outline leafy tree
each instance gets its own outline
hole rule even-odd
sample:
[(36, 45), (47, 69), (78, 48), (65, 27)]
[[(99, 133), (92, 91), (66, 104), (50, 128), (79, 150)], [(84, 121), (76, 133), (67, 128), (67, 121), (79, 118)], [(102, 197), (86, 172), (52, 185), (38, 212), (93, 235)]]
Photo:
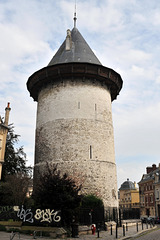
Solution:
[(68, 225), (70, 224), (77, 208), (79, 207), (81, 199), (79, 192), (81, 188), (81, 185), (77, 186), (75, 183), (75, 181), (70, 178), (69, 178), (67, 174), (61, 174), (59, 170), (57, 170), (57, 165), (50, 165), (46, 163), (45, 171), (41, 173), (39, 173), (39, 177), (35, 184), (35, 187), (33, 197), (35, 202), (35, 206), (43, 209), (47, 208), (48, 209), (52, 209), (61, 210), (63, 225), (67, 224)]
[(2, 170), (2, 180), (0, 183), (0, 205), (19, 205), (24, 204), (26, 197), (26, 195), (31, 178), (32, 168), (26, 166), (26, 155), (22, 146), (18, 148), (15, 148), (15, 145), (18, 143), (19, 139), (19, 135), (15, 134), (13, 124), (11, 124), (7, 127), (9, 127), (6, 141), (6, 146), (5, 153), (4, 162)]
[(31, 179), (27, 174), (23, 174), (19, 172), (19, 173), (11, 175), (6, 176), (5, 182), (2, 182), (0, 185), (0, 205), (20, 206), (25, 203), (26, 198), (27, 198), (26, 196)]
[(94, 209), (95, 208), (103, 208), (104, 206), (102, 199), (101, 199), (98, 197), (92, 194), (87, 195), (83, 196), (81, 204), (81, 207), (86, 208)]
[(6, 141), (6, 146), (5, 153), (4, 162), (2, 170), (2, 180), (4, 181), (6, 176), (9, 175), (11, 175), (19, 173), (30, 175), (32, 171), (32, 168), (26, 166), (26, 155), (22, 146), (18, 148), (15, 148), (15, 144), (17, 144), (19, 140), (19, 135), (15, 134), (13, 124), (11, 124), (8, 126), (9, 128)]

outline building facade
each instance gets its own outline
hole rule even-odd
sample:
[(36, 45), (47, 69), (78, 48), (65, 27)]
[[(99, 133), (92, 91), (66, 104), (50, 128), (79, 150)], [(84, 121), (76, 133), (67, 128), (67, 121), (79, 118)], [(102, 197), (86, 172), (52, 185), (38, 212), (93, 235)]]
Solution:
[(137, 184), (139, 184), (140, 202), (140, 211), (141, 217), (156, 217), (160, 216), (160, 201), (159, 197), (160, 189), (160, 166), (158, 167), (154, 164), (153, 163), (152, 167), (147, 167), (146, 170), (146, 174), (143, 174), (141, 181)]
[(38, 102), (37, 113), (35, 151), (35, 180), (38, 176), (38, 170), (44, 169), (45, 161), (56, 164), (62, 173), (66, 173), (71, 177), (76, 176), (82, 184), (82, 193), (87, 194), (92, 193), (97, 195), (102, 198), (105, 206), (118, 207), (117, 186), (117, 179), (115, 159), (112, 114), (111, 102), (117, 97), (122, 87), (122, 80), (120, 75), (113, 70), (102, 66), (102, 65), (76, 27), (75, 21), (73, 31), (67, 30), (67, 35), (65, 40), (57, 52), (49, 63), (48, 66), (36, 72), (28, 79), (27, 86), (31, 96), (34, 100)]
[(119, 207), (122, 209), (128, 209), (139, 208), (139, 191), (137, 187), (136, 188), (136, 184), (134, 181), (134, 183), (130, 181), (129, 180), (128, 178), (127, 181), (124, 182), (121, 186), (119, 190)]
[(1, 181), (2, 168), (4, 161), (5, 149), (6, 145), (6, 141), (8, 130), (8, 129), (9, 113), (11, 109), (10, 107), (10, 103), (9, 102), (5, 110), (5, 117), (4, 122), (0, 116), (0, 179)]
[(160, 163), (159, 166), (157, 169), (156, 173), (154, 174), (155, 182), (154, 180), (155, 195), (155, 213), (156, 217), (159, 217), (160, 219)]

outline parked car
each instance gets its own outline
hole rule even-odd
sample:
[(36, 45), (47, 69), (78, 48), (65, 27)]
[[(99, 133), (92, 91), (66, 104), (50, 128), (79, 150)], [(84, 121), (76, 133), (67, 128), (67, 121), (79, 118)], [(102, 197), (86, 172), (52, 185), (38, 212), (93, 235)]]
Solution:
[(147, 222), (147, 218), (145, 217), (141, 217), (141, 219), (142, 223), (146, 223)]
[(149, 217), (147, 219), (148, 224), (149, 223), (153, 223), (155, 220), (155, 218)]
[(150, 217), (141, 217), (141, 221), (144, 223), (149, 223), (147, 224), (154, 223), (155, 219), (156, 218)]

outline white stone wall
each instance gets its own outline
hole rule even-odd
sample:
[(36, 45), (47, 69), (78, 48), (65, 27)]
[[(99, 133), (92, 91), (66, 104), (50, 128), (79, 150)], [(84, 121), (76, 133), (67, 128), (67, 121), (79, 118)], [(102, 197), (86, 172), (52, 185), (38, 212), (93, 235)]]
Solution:
[(114, 147), (111, 104), (110, 92), (107, 88), (96, 81), (94, 83), (89, 80), (66, 81), (67, 80), (57, 85), (50, 85), (42, 90), (39, 94), (38, 100), (37, 119), (36, 140), (35, 163), (38, 165), (46, 161), (58, 163), (60, 169), (72, 176), (76, 174), (83, 180), (83, 192), (96, 193), (103, 199), (105, 206), (117, 207), (117, 181), (115, 160)]
[(106, 87), (102, 86), (98, 82), (93, 83), (89, 81), (82, 82), (80, 79), (79, 82), (74, 82), (66, 81), (58, 85), (51, 85), (47, 88), (40, 92), (38, 99), (38, 107), (37, 124), (37, 128), (43, 124), (54, 120), (61, 119), (88, 119), (97, 120), (103, 122), (109, 122), (112, 126), (112, 122), (111, 101), (110, 94)]

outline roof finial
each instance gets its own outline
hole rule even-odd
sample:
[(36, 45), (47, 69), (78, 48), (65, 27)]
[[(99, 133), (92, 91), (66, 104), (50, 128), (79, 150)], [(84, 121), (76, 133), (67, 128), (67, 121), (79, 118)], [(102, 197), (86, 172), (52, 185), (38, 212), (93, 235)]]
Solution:
[(75, 1), (75, 6), (74, 19), (73, 17), (74, 21), (74, 28), (76, 28), (76, 19), (77, 21), (76, 12), (76, 0)]

